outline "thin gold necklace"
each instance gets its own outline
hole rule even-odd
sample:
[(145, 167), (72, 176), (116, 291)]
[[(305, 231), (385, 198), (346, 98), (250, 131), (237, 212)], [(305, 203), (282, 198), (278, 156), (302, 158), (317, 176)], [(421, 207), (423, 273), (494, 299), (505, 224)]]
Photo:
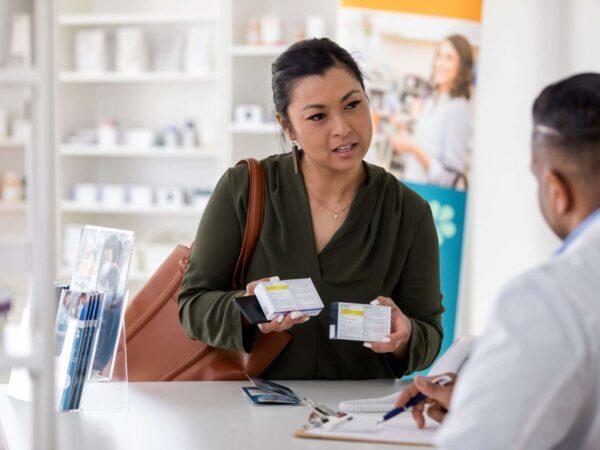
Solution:
[(309, 194), (321, 205), (328, 210), (328, 211), (332, 213), (334, 219), (336, 220), (339, 218), (340, 214), (347, 210), (352, 204), (352, 202), (340, 210), (339, 211), (335, 211), (330, 208), (318, 197), (311, 191), (307, 188), (306, 188)]

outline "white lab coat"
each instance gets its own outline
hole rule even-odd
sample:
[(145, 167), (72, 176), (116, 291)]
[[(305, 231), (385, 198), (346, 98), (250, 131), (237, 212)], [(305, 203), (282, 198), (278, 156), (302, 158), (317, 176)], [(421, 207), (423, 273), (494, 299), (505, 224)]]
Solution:
[(459, 375), (448, 415), (436, 436), (436, 443), (440, 449), (482, 450), (543, 449), (600, 449), (600, 220), (595, 220), (558, 256), (543, 265), (520, 276), (507, 286), (498, 298), (484, 334)]

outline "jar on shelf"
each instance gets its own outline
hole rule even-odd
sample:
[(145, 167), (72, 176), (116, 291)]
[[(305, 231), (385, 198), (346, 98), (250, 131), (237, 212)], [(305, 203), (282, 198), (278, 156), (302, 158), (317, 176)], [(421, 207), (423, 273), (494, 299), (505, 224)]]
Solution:
[(21, 202), (24, 198), (24, 184), (23, 177), (15, 173), (10, 172), (6, 172), (2, 178), (2, 186), (1, 188), (2, 200), (6, 202)]

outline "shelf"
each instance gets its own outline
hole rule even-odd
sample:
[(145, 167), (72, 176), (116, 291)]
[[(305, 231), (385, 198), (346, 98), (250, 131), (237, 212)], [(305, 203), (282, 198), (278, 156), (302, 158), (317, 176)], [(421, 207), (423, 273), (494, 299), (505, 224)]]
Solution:
[(197, 217), (201, 216), (204, 209), (188, 205), (179, 207), (143, 206), (126, 205), (122, 206), (107, 206), (100, 204), (87, 204), (83, 205), (77, 202), (66, 200), (61, 201), (61, 208), (63, 212), (86, 214), (110, 214), (133, 215), (172, 215)]
[(233, 56), (248, 57), (276, 57), (284, 51), (290, 46), (288, 45), (234, 45), (231, 49), (231, 53)]
[(235, 134), (242, 134), (265, 135), (271, 135), (275, 136), (279, 132), (280, 128), (278, 124), (274, 122), (270, 123), (265, 123), (257, 125), (250, 125), (244, 124), (232, 123), (230, 127), (231, 132)]
[(6, 202), (0, 201), (0, 212), (21, 212), (26, 210), (25, 202)]
[(1, 150), (10, 149), (23, 149), (26, 145), (24, 141), (12, 139), (0, 139), (0, 148)]
[(79, 27), (88, 26), (106, 26), (129, 25), (172, 25), (185, 24), (208, 23), (216, 22), (218, 17), (206, 15), (186, 14), (160, 13), (124, 14), (90, 14), (63, 14), (59, 16), (58, 21), (59, 25)]
[(152, 72), (130, 73), (104, 72), (78, 72), (64, 71), (60, 73), (59, 80), (63, 83), (177, 83), (182, 82), (186, 83), (193, 82), (209, 82), (216, 81), (217, 78), (215, 74), (192, 73), (180, 72)]
[(4, 84), (11, 85), (30, 85), (35, 83), (36, 79), (36, 75), (34, 69), (12, 68), (0, 68), (0, 85)]
[(60, 154), (64, 156), (83, 157), (99, 157), (122, 158), (172, 158), (191, 159), (216, 158), (218, 155), (215, 146), (205, 146), (194, 148), (175, 148), (153, 147), (144, 148), (129, 146), (101, 147), (97, 145), (77, 144), (63, 144), (60, 148)]

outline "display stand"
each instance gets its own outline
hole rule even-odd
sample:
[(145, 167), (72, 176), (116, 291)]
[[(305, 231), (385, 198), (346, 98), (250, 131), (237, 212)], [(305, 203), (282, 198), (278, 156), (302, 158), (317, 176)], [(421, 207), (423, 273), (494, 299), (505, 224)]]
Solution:
[[(95, 339), (89, 341), (89, 365), (86, 369), (83, 365), (79, 369), (79, 383), (85, 379), (80, 394), (79, 407), (63, 411), (61, 404), (64, 398), (65, 378), (65, 362), (70, 363), (72, 351), (65, 342), (72, 338), (66, 328), (62, 330), (58, 329), (61, 320), (57, 320), (55, 332), (56, 341), (55, 354), (55, 405), (57, 411), (73, 413), (74, 412), (83, 413), (87, 412), (128, 409), (128, 380), (124, 313), (127, 303), (128, 293), (119, 301), (114, 301), (109, 295), (98, 314), (98, 331)], [(27, 402), (32, 402), (32, 387), (29, 372), (23, 369), (13, 369), (9, 383), (8, 396)], [(58, 314), (61, 315), (61, 308), (68, 313), (71, 304), (69, 299), (65, 300), (61, 296), (60, 301), (64, 303), (58, 307)], [(24, 331), (29, 327), (29, 315), (25, 313), (20, 329)], [(70, 384), (70, 378), (66, 385), (75, 387), (76, 383)], [(61, 356), (63, 350), (70, 354)], [(24, 332), (20, 336), (28, 335)]]

